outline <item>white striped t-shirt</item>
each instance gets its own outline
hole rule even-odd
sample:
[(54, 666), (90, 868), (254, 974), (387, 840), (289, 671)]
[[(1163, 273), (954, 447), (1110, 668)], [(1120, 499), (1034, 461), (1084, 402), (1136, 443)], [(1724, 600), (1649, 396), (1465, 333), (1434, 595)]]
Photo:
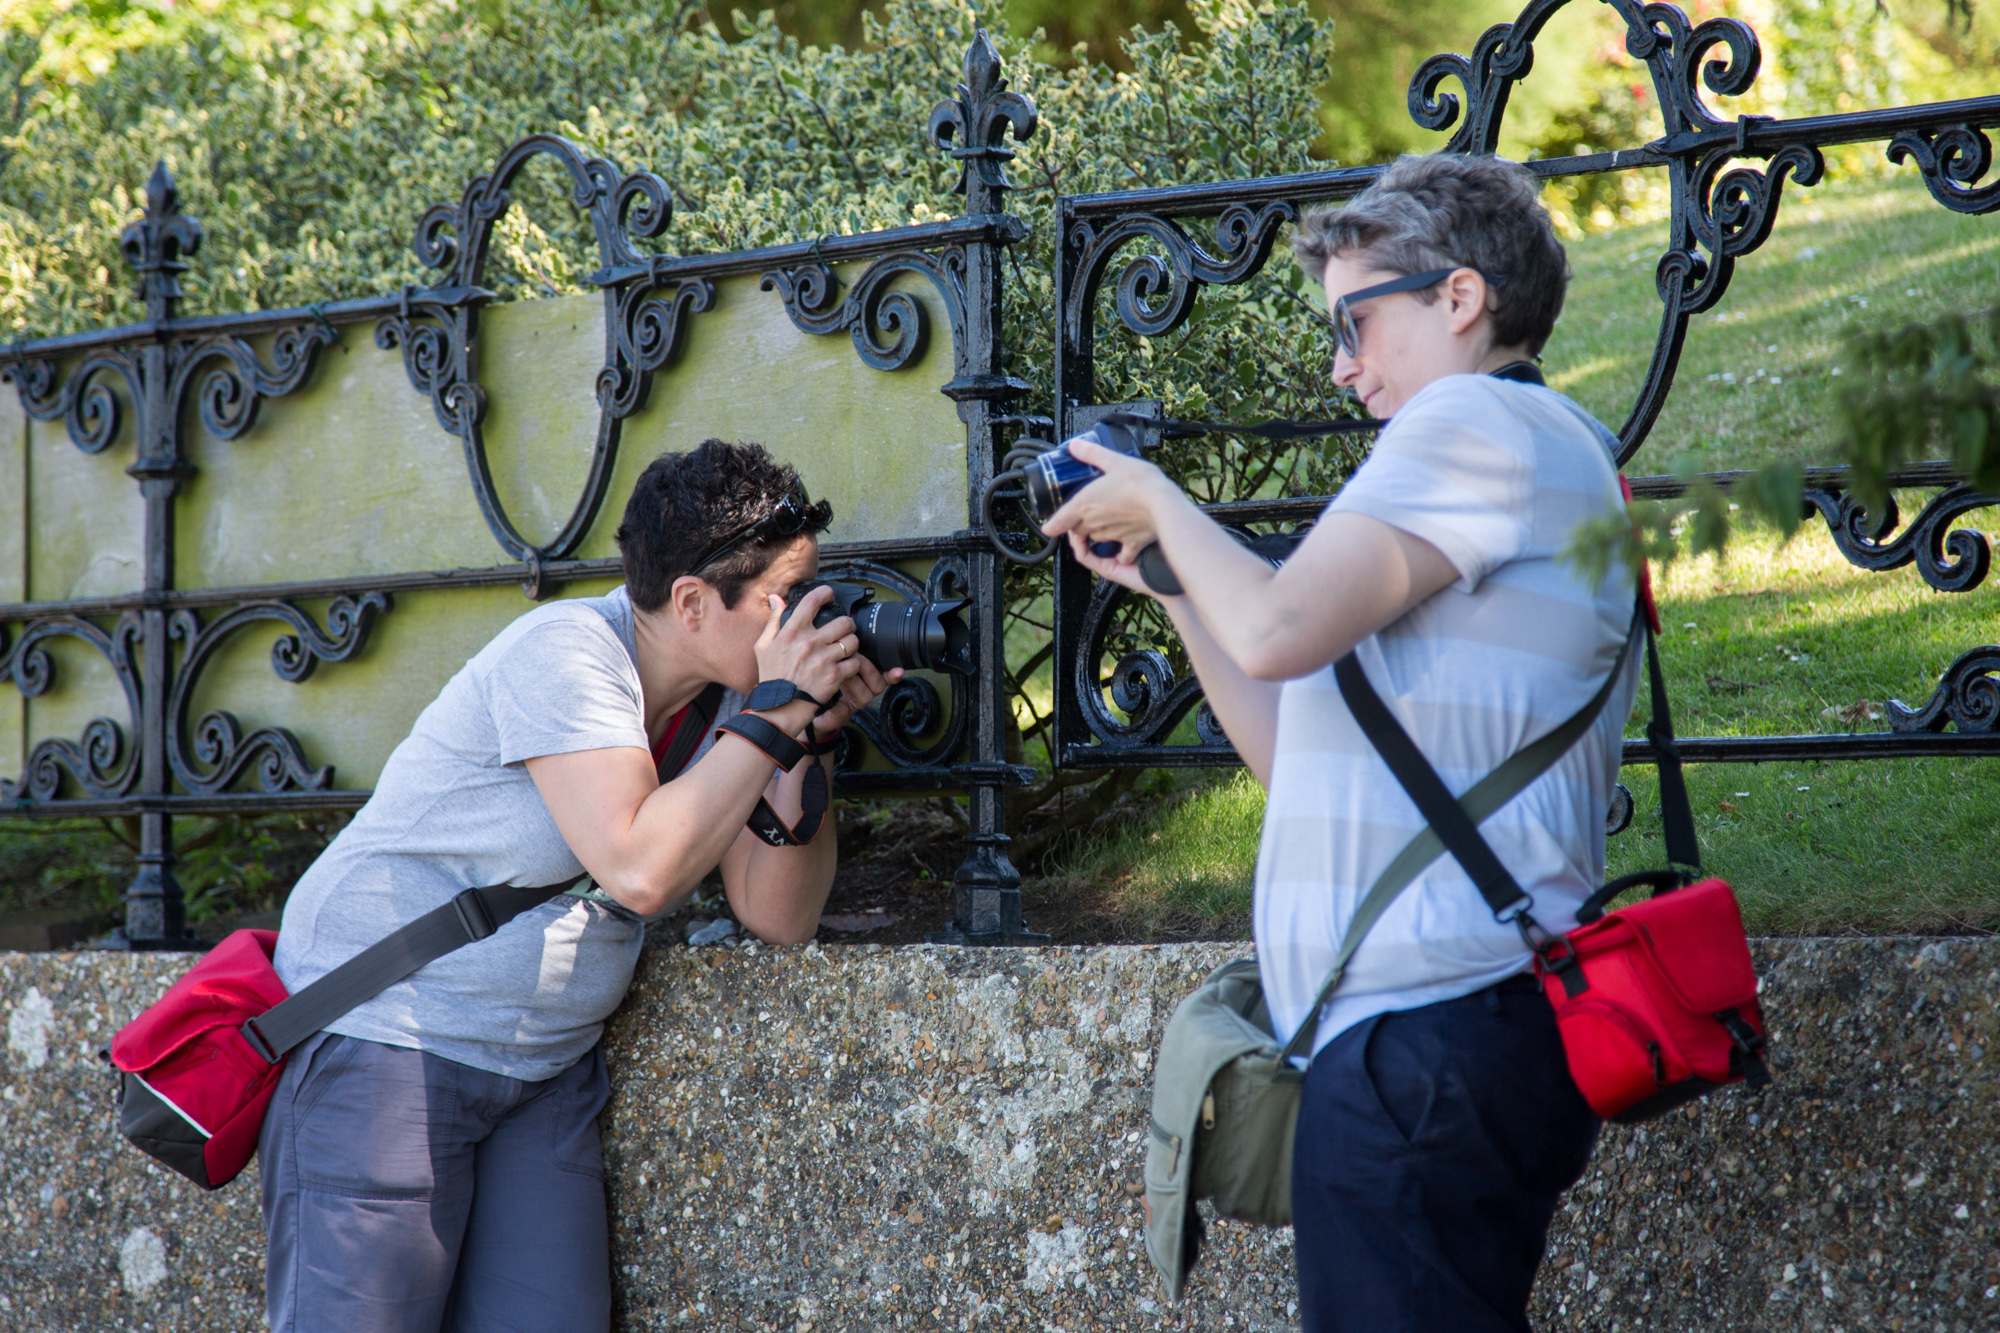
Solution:
[[(1596, 590), (1557, 557), (1579, 521), (1623, 509), (1610, 433), (1567, 397), (1541, 386), (1476, 374), (1433, 381), (1400, 410), (1328, 510), (1366, 514), (1434, 544), (1458, 570), (1460, 579), (1358, 646), (1359, 659), (1373, 685), (1454, 793), (1461, 793), (1511, 755), (1573, 714), (1602, 684), (1632, 623), (1634, 587), (1621, 567)], [(1425, 823), (1354, 721), (1328, 666), (1284, 685), (1255, 885), (1254, 930), (1267, 1002), (1279, 1040), (1290, 1038), (1323, 985), (1355, 906), (1394, 856)], [(1364, 1018), (1466, 995), (1528, 968), (1530, 956), (1513, 925), (1501, 925), (1448, 852), (1415, 879), (1375, 924), (1323, 1016), (1314, 1050)], [(1480, 826), (1488, 842), (1532, 900), (1536, 920), (1552, 931), (1570, 929), (1576, 909), (1602, 879), (1605, 817), (1619, 769), (1621, 736), (1637, 690), (1637, 652), (1595, 726), (1546, 773)]]

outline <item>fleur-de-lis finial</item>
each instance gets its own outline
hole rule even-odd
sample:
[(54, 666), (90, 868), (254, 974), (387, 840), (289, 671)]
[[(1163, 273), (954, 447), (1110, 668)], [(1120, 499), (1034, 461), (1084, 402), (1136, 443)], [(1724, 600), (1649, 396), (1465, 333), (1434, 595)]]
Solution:
[(934, 145), (961, 163), (961, 174), (955, 190), (968, 196), (969, 213), (994, 212), (998, 193), (1016, 188), (1005, 178), (1005, 163), (1015, 156), (1006, 139), (1025, 142), (1037, 129), (1037, 111), (1028, 97), (1007, 90), (999, 56), (985, 29), (978, 29), (964, 59), (964, 81), (958, 85), (959, 99), (940, 102), (931, 113), (928, 132)]
[(199, 222), (178, 212), (177, 186), (163, 161), (157, 163), (146, 185), (146, 207), (144, 216), (128, 225), (119, 236), (124, 259), (140, 274), (139, 293), (146, 304), (148, 320), (160, 321), (173, 318), (183, 293), (178, 276), (188, 268), (186, 258), (197, 252), (203, 233)]

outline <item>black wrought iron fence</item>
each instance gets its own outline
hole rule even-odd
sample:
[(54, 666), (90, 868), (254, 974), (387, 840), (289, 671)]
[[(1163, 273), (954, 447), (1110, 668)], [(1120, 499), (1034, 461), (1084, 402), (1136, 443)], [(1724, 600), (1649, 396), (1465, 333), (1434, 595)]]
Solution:
[[(1794, 119), (1716, 116), (1702, 93), (1737, 96), (1751, 89), (1763, 59), (1756, 33), (1740, 20), (1717, 17), (1696, 24), (1672, 4), (1603, 0), (1626, 23), (1626, 50), (1646, 66), (1664, 123), (1660, 137), (1641, 146), (1526, 163), (1542, 179), (1664, 168), (1671, 189), (1668, 239), (1654, 269), (1661, 321), (1644, 379), (1619, 430), (1621, 468), (1632, 465), (1671, 394), (1691, 318), (1721, 301), (1736, 268), (1770, 237), (1786, 190), (1815, 186), (1825, 172), (1824, 148), (1884, 141), (1889, 161), (1914, 163), (1940, 206), (1977, 215), (2000, 209), (2000, 181), (1982, 183), (1993, 160), (1986, 129), (2000, 123), (2000, 96)], [(1205, 287), (1246, 283), (1263, 271), (1281, 234), (1309, 205), (1345, 199), (1365, 188), (1383, 168), (1367, 166), (1279, 177), (1065, 197), (1058, 207), (1056, 421), (1063, 435), (1083, 432), (1112, 410), (1158, 413), (1157, 403), (1100, 403), (1095, 354), (1107, 285), (1117, 326), (1134, 335), (1161, 337), (1185, 325)], [(1191, 676), (1177, 669), (1154, 624), (1133, 632), (1133, 595), (1094, 578), (1063, 555), (1055, 575), (1056, 756), (1065, 767), (1224, 766), (1238, 763)], [(1841, 466), (1807, 470), (1806, 513), (1825, 521), (1840, 551), (1859, 568), (1884, 571), (1914, 563), (1926, 583), (1942, 593), (1964, 593), (1980, 585), (1991, 564), (1987, 537), (1951, 523), (1973, 509), (2000, 502), (1961, 483), (1948, 465), (1926, 464), (1895, 475), (1894, 485), (1930, 496), (1907, 524), (1893, 505), (1871, 515), (1849, 494)], [(1981, 644), (1959, 656), (1921, 707), (1891, 710), (1887, 733), (1682, 738), (1678, 750), (1690, 762), (2000, 754), (1999, 647)], [(1534, 40), (1566, 0), (1531, 0), (1514, 23), (1489, 28), (1469, 55), (1441, 54), (1424, 62), (1411, 83), (1408, 106), (1419, 125), (1452, 134), (1443, 152), (1494, 153), (1511, 93), (1534, 65)], [(1216, 503), (1207, 510), (1248, 542), (1302, 534), (1330, 496)], [(1678, 497), (1687, 478), (1633, 476), (1635, 496)], [(1624, 761), (1646, 764), (1653, 756), (1646, 740), (1627, 740)], [(1718, 472), (1707, 479), (1726, 489), (1744, 475)]]
[[(1028, 387), (1005, 371), (1001, 253), (1026, 231), (1005, 209), (1007, 146), (1036, 130), (1034, 106), (1006, 88), (995, 50), (982, 33), (966, 54), (960, 95), (935, 107), (925, 132), (960, 165), (964, 215), (936, 223), (722, 254), (679, 256), (641, 248), (667, 231), (673, 207), (665, 182), (645, 169), (629, 172), (557, 135), (534, 135), (514, 145), (454, 203), (436, 204), (416, 224), (414, 250), (435, 279), (391, 294), (238, 316), (186, 316), (180, 279), (201, 244), (201, 225), (181, 212), (164, 166), (148, 182), (145, 213), (120, 236), (147, 303), (143, 323), (10, 346), (0, 356), (28, 418), (61, 423), (71, 445), (106, 465), (82, 484), (85, 506), (115, 509), (118, 459), (143, 498), (136, 586), (97, 596), (36, 598), (30, 566), (65, 497), (42, 503), (35, 439), (22, 436), (21, 569), (22, 600), (0, 605), (0, 675), (31, 701), (55, 687), (57, 640), (80, 642), (108, 664), (124, 715), (91, 719), (78, 736), (45, 735), (33, 716), (22, 726), (23, 774), (0, 782), (0, 814), (136, 816), (141, 833), (138, 876), (125, 894), (124, 939), (141, 949), (190, 945), (175, 867), (175, 815), (358, 808), (370, 792), (341, 786), (288, 725), (241, 725), (231, 703), (199, 710), (211, 666), (253, 624), (278, 627), (268, 664), (289, 683), (363, 655), (404, 600), (517, 585), (530, 599), (619, 577), (616, 559), (579, 554), (600, 525), (626, 428), (718, 308), (720, 282), (751, 277), (802, 334), (847, 337), (864, 365), (886, 375), (919, 367), (932, 341), (933, 306), (943, 314), (951, 375), (933, 387), (955, 405), (964, 450), (947, 449), (959, 514), (930, 536), (887, 533), (825, 547), (823, 572), (907, 599), (968, 598), (977, 659), (971, 676), (912, 674), (855, 721), (842, 753), (839, 786), (848, 793), (965, 790), (972, 799), (966, 857), (956, 877), (954, 936), (981, 943), (1023, 940), (1017, 874), (1008, 860), (1000, 794), (1033, 772), (1006, 762), (1002, 729), (1005, 671), (997, 561), (968, 507), (993, 469), (995, 414)], [(459, 441), (473, 496), (502, 563), (447, 569), (342, 570), (328, 577), (214, 586), (185, 576), (190, 534), (176, 531), (197, 486), (230, 486), (229, 468), (202, 478), (189, 431), (196, 416), (203, 448), (245, 440), (266, 404), (299, 393), (323, 373), (329, 353), (372, 327), (374, 345), (398, 352), (409, 382), (442, 430)], [(576, 497), (548, 540), (532, 539), (505, 500), (487, 441), (491, 369), (481, 364), (483, 321), (496, 318), (483, 278), (512, 183), (537, 158), (557, 163), (596, 240), (604, 341), (594, 384), (596, 427)], [(427, 506), (386, 503), (355, 475), (379, 465), (351, 439), (311, 442), (355, 453), (351, 467), (258, 538), (283, 550), (286, 519), (324, 525), (366, 517), (409, 527), (450, 522)], [(873, 421), (837, 440), (846, 464), (862, 469), (882, 447)], [(442, 663), (409, 660), (427, 694), (466, 656), (445, 651)], [(810, 384), (768, 386), (814, 408)], [(298, 430), (256, 442), (280, 451), (303, 443)], [(202, 520), (208, 529), (229, 529), (209, 495)], [(713, 431), (691, 421), (689, 442)]]
[[(847, 335), (862, 364), (890, 376), (922, 364), (935, 308), (949, 331), (950, 377), (939, 385), (963, 427), (962, 481), (947, 530), (878, 534), (825, 548), (827, 572), (904, 597), (967, 598), (977, 646), (974, 675), (909, 679), (854, 725), (839, 778), (848, 793), (961, 790), (971, 797), (966, 853), (955, 879), (953, 938), (985, 944), (1026, 941), (1002, 798), (1033, 771), (1009, 762), (1002, 564), (981, 501), (1008, 438), (1035, 418), (1026, 382), (1008, 373), (1001, 256), (1025, 231), (1005, 207), (1010, 144), (1035, 132), (1036, 109), (1007, 86), (983, 35), (968, 50), (959, 96), (936, 107), (925, 132), (962, 165), (963, 214), (949, 221), (724, 254), (678, 256), (642, 247), (668, 232), (671, 198), (658, 176), (624, 170), (555, 135), (531, 136), (416, 226), (415, 249), (435, 280), (390, 294), (235, 316), (185, 316), (179, 280), (201, 241), (163, 169), (149, 183), (146, 212), (120, 238), (146, 296), (143, 323), (6, 347), (0, 365), (35, 422), (61, 422), (69, 444), (104, 467), (80, 484), (97, 504), (117, 508), (110, 468), (122, 459), (139, 495), (131, 587), (46, 597), (26, 566), (43, 530), (24, 533), (18, 600), (0, 604), (0, 675), (30, 701), (52, 694), (60, 640), (101, 659), (98, 684), (123, 710), (60, 735), (30, 717), (18, 732), (24, 772), (0, 783), (0, 814), (135, 816), (142, 833), (138, 875), (126, 894), (124, 936), (137, 948), (188, 944), (171, 832), (175, 815), (358, 807), (366, 788), (342, 788), (290, 724), (241, 725), (211, 678), (253, 625), (272, 633), (268, 666), (285, 683), (364, 658), (402, 609), (517, 585), (530, 599), (617, 578), (616, 560), (590, 554), (628, 429), (703, 330), (750, 300), (728, 282), (751, 277), (804, 335)], [(2000, 182), (1986, 182), (2000, 96), (1821, 117), (1717, 117), (1703, 96), (1748, 91), (1762, 60), (1755, 32), (1733, 18), (1694, 23), (1676, 6), (1605, 0), (1627, 24), (1627, 50), (1647, 66), (1665, 127), (1646, 145), (1528, 164), (1542, 178), (1657, 169), (1672, 183), (1668, 241), (1654, 269), (1661, 319), (1648, 369), (1619, 432), (1621, 465), (1636, 457), (1671, 393), (1690, 319), (1720, 301), (1737, 266), (1769, 238), (1785, 191), (1818, 183), (1828, 146), (1884, 141), (1890, 161), (1915, 164), (1939, 205), (1979, 215), (2000, 208)], [(362, 559), (322, 576), (227, 581), (185, 575), (233, 520), (218, 513), (195, 457), (254, 436), (262, 407), (309, 391), (331, 353), (372, 329), (374, 346), (399, 356), (415, 409), (458, 443), (474, 501), (500, 561), (449, 568), (372, 568)], [(1106, 283), (1125, 332), (1156, 338), (1183, 327), (1205, 288), (1252, 281), (1304, 206), (1353, 196), (1379, 166), (1059, 199), (1053, 424), (1061, 439), (1117, 409), (1156, 410), (1158, 404), (1098, 402), (1095, 345)], [(594, 374), (595, 428), (575, 498), (543, 541), (510, 511), (487, 438), (491, 374), (481, 360), (483, 322), (498, 317), (482, 279), (513, 180), (537, 158), (559, 165), (596, 239), (603, 346)], [(1192, 676), (1129, 629), (1132, 601), (1057, 554), (1054, 636), (1055, 764), (1073, 770), (1236, 763)], [(1923, 465), (1894, 480), (1930, 496), (1914, 519), (1861, 510), (1837, 467), (1808, 471), (1807, 503), (1856, 566), (1884, 570), (1910, 564), (1939, 592), (1969, 592), (1990, 570), (1988, 539), (1952, 521), (2000, 498), (1971, 491), (1943, 465)], [(1926, 704), (1893, 716), (1888, 733), (1682, 739), (1683, 758), (1711, 762), (2000, 754), (1994, 699), (2000, 647), (1977, 645), (1957, 659)], [(1567, 0), (1534, 0), (1514, 23), (1489, 29), (1469, 56), (1433, 56), (1412, 81), (1409, 107), (1420, 125), (1452, 132), (1446, 152), (1494, 152), (1511, 90), (1531, 70), (1535, 37)], [(1210, 511), (1249, 541), (1281, 542), (1314, 522), (1325, 495), (1218, 503)], [(442, 523), (438, 514), (344, 491), (318, 498), (330, 512), (383, 511), (394, 524)], [(1685, 480), (1639, 476), (1639, 496), (1677, 495)], [(856, 431), (836, 441), (853, 467), (876, 442)], [(463, 660), (476, 643), (434, 650), (427, 670)], [(492, 630), (520, 608), (484, 607)], [(200, 514), (199, 541), (176, 526), (189, 512)], [(286, 449), (288, 433), (266, 431), (259, 447)], [(1649, 760), (1646, 742), (1631, 741), (1627, 762)]]

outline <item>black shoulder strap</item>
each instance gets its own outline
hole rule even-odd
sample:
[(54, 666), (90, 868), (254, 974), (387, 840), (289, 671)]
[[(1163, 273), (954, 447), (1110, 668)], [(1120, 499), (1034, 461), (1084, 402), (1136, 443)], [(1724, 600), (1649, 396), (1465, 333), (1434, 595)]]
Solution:
[[(1468, 814), (1375, 691), (1352, 653), (1336, 664), (1336, 678), (1352, 714), (1443, 845), (1463, 867), (1498, 920), (1524, 919), (1530, 900), (1491, 849)], [(1669, 858), (1680, 865), (1699, 867), (1698, 845), (1667, 708), (1667, 695), (1654, 637), (1642, 611), (1636, 618), (1636, 629), (1646, 635), (1653, 718), (1647, 733), (1657, 755), (1664, 829)], [(1594, 703), (1599, 708), (1610, 686), (1609, 680)]]
[(722, 702), (725, 687), (719, 683), (710, 683), (687, 707), (687, 711), (658, 765), (658, 774), (663, 783), (678, 775), (705, 738)]
[(518, 915), (563, 893), (580, 879), (545, 887), (499, 886), (464, 890), (449, 902), (407, 924), (345, 962), (267, 1012), (242, 1024), (241, 1032), (254, 1050), (273, 1064), (324, 1026), (435, 960), (467, 944), (484, 939)]
[(1694, 869), (1700, 868), (1700, 855), (1691, 810), (1671, 721), (1667, 692), (1655, 638), (1648, 627), (1647, 648), (1649, 687), (1652, 704), (1652, 717), (1647, 728), (1647, 736), (1655, 757), (1656, 773), (1659, 786), (1665, 851), (1670, 862)]

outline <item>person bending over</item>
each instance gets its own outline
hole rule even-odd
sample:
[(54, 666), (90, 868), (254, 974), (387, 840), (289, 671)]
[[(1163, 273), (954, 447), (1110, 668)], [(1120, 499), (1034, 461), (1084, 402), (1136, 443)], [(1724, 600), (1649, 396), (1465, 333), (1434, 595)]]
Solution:
[[(817, 536), (832, 514), (761, 447), (707, 440), (691, 453), (662, 455), (641, 474), (617, 534), (626, 583), (603, 597), (549, 602), (516, 619), (449, 681), (392, 754), (369, 801), (299, 881), (285, 908), (274, 965), (293, 993), (401, 925), (475, 886), (557, 884), (587, 872), (593, 885), (534, 909), (355, 1008), (292, 1053), (260, 1135), (269, 1326), (278, 1333), (434, 1333), (438, 1330), (606, 1330), (610, 1320), (609, 1244), (597, 1118), (609, 1093), (599, 1034), (631, 982), (646, 918), (677, 902), (717, 865), (737, 921), (768, 942), (812, 939), (836, 866), (832, 822), (805, 845), (771, 845), (745, 828), (752, 816), (802, 832), (808, 770), (831, 763), (831, 738), (892, 681), (859, 655), (851, 619), (811, 625), (830, 592), (816, 589), (781, 627), (784, 596), (817, 573)], [(681, 727), (698, 725), (704, 703), (726, 721), (762, 682), (788, 682), (759, 694), (759, 717), (801, 742), (829, 743), (786, 773), (744, 739), (710, 733), (680, 773), (662, 762)]]
[[(1563, 306), (1567, 263), (1527, 172), (1491, 157), (1403, 157), (1345, 207), (1306, 218), (1293, 241), (1301, 265), (1324, 286), (1338, 341), (1331, 375), (1386, 425), (1375, 448), (1276, 572), (1207, 518), (1153, 466), (1093, 445), (1071, 443), (1075, 456), (1105, 472), (1050, 519), (1083, 566), (1143, 594), (1136, 565), (1093, 557), (1083, 539), (1120, 541), (1127, 557), (1157, 539), (1186, 593), (1163, 599), (1229, 739), (1269, 794), (1255, 880), (1254, 937), (1274, 1031), (1281, 1044), (1294, 1035), (1325, 981), (1359, 899), (1424, 821), (1347, 710), (1330, 665), (1352, 650), (1380, 695), (1454, 791), (1461, 791), (1580, 708), (1606, 680), (1634, 619), (1634, 583), (1624, 574), (1594, 586), (1557, 557), (1578, 522), (1623, 511), (1611, 433), (1568, 398), (1544, 386), (1533, 364)], [(1570, 1077), (1552, 1011), (1530, 975), (1531, 954), (1514, 926), (1498, 923), (1455, 859), (1437, 858), (1373, 927), (1320, 1018), (1297, 1121), (1292, 1188), (1303, 1327), (1376, 1333), (1525, 1333), (1528, 1298), (1558, 1196), (1581, 1175), (1600, 1127)], [(1640, 655), (1634, 654), (1592, 731), (1481, 828), (1549, 930), (1567, 930), (1604, 871), (1604, 829)]]

